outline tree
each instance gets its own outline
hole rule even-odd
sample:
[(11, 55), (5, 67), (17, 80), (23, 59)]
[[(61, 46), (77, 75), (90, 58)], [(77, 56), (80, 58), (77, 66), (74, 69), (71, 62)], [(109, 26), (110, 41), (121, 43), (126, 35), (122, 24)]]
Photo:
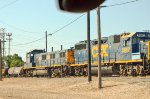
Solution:
[(19, 54), (14, 54), (13, 56), (11, 55), (7, 55), (9, 56), (5, 57), (5, 60), (8, 65), (9, 69), (11, 67), (16, 67), (21, 66), (25, 63), (24, 62), (20, 56), (17, 55)]

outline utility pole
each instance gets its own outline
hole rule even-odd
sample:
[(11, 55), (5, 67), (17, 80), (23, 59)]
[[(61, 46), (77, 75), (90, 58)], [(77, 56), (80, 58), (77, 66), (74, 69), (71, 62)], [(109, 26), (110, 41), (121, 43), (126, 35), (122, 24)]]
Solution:
[(2, 58), (4, 58), (5, 54), (5, 41), (6, 43), (5, 38), (5, 33), (6, 35), (5, 30), (5, 28), (0, 28), (0, 37), (1, 41), (2, 45), (1, 43), (2, 51)]
[(88, 82), (92, 81), (91, 72), (91, 52), (90, 39), (90, 12), (87, 12), (87, 45), (88, 59)]
[(97, 25), (98, 39), (98, 87), (99, 89), (102, 88), (102, 84), (101, 71), (101, 34), (100, 21), (100, 7), (98, 7), (97, 10)]
[(98, 88), (101, 89), (102, 87), (102, 82), (101, 69), (101, 26), (100, 21), (101, 23), (100, 18), (100, 9), (104, 7), (108, 7), (106, 6), (101, 6), (97, 7), (97, 11), (96, 9), (97, 13), (97, 25), (98, 39)]
[(2, 81), (2, 55), (1, 42), (1, 38), (0, 40), (0, 81)]
[(47, 51), (47, 31), (45, 32), (46, 40), (46, 53)]
[(8, 39), (5, 39), (9, 41), (9, 46), (8, 51), (8, 55), (10, 55), (10, 41), (13, 39), (9, 37), (13, 36), (12, 35), (12, 33), (7, 33)]

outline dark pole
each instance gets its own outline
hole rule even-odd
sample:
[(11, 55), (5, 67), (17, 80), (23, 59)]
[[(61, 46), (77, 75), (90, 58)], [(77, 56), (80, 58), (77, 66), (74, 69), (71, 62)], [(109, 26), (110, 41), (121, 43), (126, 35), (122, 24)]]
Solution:
[(47, 51), (47, 31), (45, 32), (46, 40), (46, 53)]
[(61, 50), (63, 50), (63, 45), (61, 45)]
[(52, 53), (53, 51), (53, 46), (51, 49)]
[(12, 33), (8, 33), (7, 35), (9, 38), (6, 40), (9, 40), (9, 46), (8, 51), (8, 55), (10, 55), (10, 40), (11, 42), (12, 38), (10, 38), (12, 35)]
[(2, 81), (2, 55), (1, 42), (1, 38), (0, 40), (0, 81)]
[(88, 59), (88, 82), (92, 81), (91, 74), (91, 50), (90, 46), (91, 48), (90, 43), (90, 12), (87, 12), (87, 45)]
[(99, 89), (102, 88), (102, 84), (101, 73), (101, 34), (100, 21), (100, 7), (98, 7), (97, 10), (97, 25), (98, 39), (98, 87)]

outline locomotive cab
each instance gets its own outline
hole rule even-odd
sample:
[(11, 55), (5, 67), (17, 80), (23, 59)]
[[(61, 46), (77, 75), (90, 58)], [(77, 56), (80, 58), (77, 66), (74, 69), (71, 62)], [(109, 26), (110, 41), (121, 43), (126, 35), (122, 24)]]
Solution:
[(27, 53), (26, 56), (26, 66), (28, 66), (32, 67), (36, 66), (35, 61), (35, 55), (41, 53), (46, 52), (44, 50), (40, 50), (37, 49), (33, 50)]

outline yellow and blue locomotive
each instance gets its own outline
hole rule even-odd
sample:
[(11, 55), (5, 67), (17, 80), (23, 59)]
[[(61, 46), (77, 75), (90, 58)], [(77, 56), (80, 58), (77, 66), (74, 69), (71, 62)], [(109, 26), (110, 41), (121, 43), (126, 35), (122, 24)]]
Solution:
[[(119, 35), (112, 35), (108, 37), (103, 37), (101, 40), (101, 56), (102, 70), (102, 74), (107, 75), (107, 74), (112, 75), (112, 74), (127, 75), (142, 75), (149, 74), (150, 72), (150, 33), (146, 32), (137, 32), (133, 33), (123, 33)], [(62, 50), (47, 52), (44, 52), (44, 50), (33, 50), (27, 53), (26, 61), (26, 65), (23, 67), (24, 71), (23, 75), (24, 74), (30, 76), (60, 76), (67, 75), (65, 76), (72, 75), (79, 75), (77, 76), (83, 75), (87, 75), (87, 41), (85, 40), (86, 41), (81, 41), (75, 44), (74, 48), (73, 48)], [(91, 58), (92, 72), (93, 74), (97, 74), (98, 60), (98, 42), (95, 38), (95, 40), (91, 40), (91, 54), (92, 52)]]
[[(101, 61), (104, 67), (105, 66), (112, 66), (112, 69), (113, 73), (117, 74), (126, 75), (143, 75), (146, 73), (150, 73), (149, 71), (150, 67), (150, 46), (150, 33), (144, 32), (138, 32), (134, 33), (123, 33), (120, 35), (113, 35), (108, 37), (107, 40), (108, 41), (101, 41), (102, 45), (101, 46)], [(94, 58), (95, 59), (94, 64), (97, 64), (97, 59), (98, 51), (97, 53), (98, 47), (98, 45), (96, 45), (92, 47), (92, 58)]]

